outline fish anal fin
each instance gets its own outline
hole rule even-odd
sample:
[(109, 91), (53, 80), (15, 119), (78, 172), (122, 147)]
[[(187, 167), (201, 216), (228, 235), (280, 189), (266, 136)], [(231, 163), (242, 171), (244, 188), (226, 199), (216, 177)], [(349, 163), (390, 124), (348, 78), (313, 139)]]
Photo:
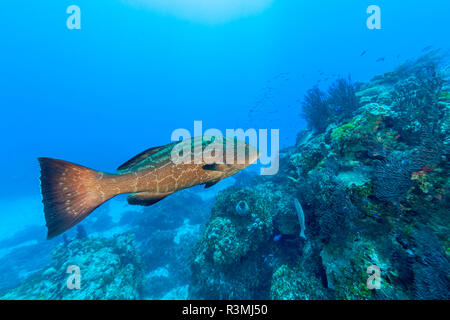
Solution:
[(209, 182), (205, 183), (205, 188), (209, 188), (213, 186), (219, 182), (220, 181), (222, 180), (220, 179), (216, 179), (218, 180), (207, 181)]
[(158, 202), (166, 197), (172, 193), (160, 193), (142, 192), (138, 192), (140, 193), (135, 193), (128, 196), (127, 200), (130, 205), (150, 206)]

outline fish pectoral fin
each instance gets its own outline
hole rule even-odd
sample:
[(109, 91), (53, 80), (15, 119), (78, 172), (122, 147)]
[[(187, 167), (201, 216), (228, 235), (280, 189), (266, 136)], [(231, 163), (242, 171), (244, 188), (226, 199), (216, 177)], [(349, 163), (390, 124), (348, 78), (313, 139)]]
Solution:
[(231, 167), (231, 165), (223, 164), (212, 163), (210, 164), (206, 164), (201, 167), (205, 170), (216, 171), (227, 171), (225, 170)]
[(138, 192), (140, 193), (135, 193), (128, 196), (127, 200), (130, 205), (150, 206), (158, 202), (173, 193), (160, 193), (142, 192)]
[(209, 188), (213, 186), (219, 182), (220, 181), (222, 180), (220, 179), (216, 179), (218, 180), (213, 180), (209, 181), (206, 183), (205, 184), (205, 188)]

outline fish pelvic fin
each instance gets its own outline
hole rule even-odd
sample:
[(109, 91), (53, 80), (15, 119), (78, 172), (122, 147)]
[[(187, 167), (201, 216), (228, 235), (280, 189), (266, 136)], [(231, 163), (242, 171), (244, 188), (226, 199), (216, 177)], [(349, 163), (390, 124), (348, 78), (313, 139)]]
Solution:
[(141, 193), (136, 193), (132, 194), (127, 197), (127, 200), (130, 205), (150, 206), (162, 200), (169, 195), (173, 193), (172, 192), (166, 193), (159, 193), (143, 192), (139, 192)]
[(48, 230), (47, 239), (51, 239), (59, 235), (73, 227), (85, 218), (94, 210), (106, 201), (118, 194), (111, 193), (107, 187), (104, 173), (62, 160), (47, 158), (38, 158), (41, 169), (41, 191), (43, 199), (45, 217)]

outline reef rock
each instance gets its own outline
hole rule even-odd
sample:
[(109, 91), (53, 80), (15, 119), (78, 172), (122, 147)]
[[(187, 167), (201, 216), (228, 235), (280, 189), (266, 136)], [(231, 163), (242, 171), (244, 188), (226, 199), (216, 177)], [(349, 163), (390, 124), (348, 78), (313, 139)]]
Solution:
[[(303, 112), (311, 127), (300, 132), (295, 146), (280, 150), (280, 171), (276, 176), (255, 178), (250, 185), (237, 185), (219, 193), (210, 218), (196, 247), (191, 265), (192, 275), (189, 298), (209, 299), (449, 299), (449, 225), (450, 189), (448, 160), (450, 140), (450, 73), (435, 55), (428, 54), (415, 61), (406, 62), (395, 70), (373, 78), (370, 82), (354, 85), (344, 79), (331, 86), (327, 93), (317, 88), (307, 91)], [(294, 199), (298, 199), (303, 208), (306, 227), (306, 239), (299, 237), (300, 228), (294, 206)], [(367, 283), (373, 267), (380, 271), (380, 288), (374, 288)], [(235, 208), (239, 200), (248, 203), (249, 211), (245, 216), (236, 215)]]
[[(124, 233), (111, 239), (101, 238), (85, 238), (72, 240), (67, 246), (59, 245), (53, 250), (53, 262), (42, 270), (29, 277), (17, 288), (7, 291), (0, 299), (42, 299), (46, 300), (73, 299), (79, 300), (88, 299), (139, 299), (141, 287), (143, 282), (143, 275), (141, 259), (137, 254), (133, 242), (135, 236), (131, 233)], [(80, 289), (69, 289), (67, 283), (70, 276), (67, 272), (68, 266), (78, 266), (80, 271)]]

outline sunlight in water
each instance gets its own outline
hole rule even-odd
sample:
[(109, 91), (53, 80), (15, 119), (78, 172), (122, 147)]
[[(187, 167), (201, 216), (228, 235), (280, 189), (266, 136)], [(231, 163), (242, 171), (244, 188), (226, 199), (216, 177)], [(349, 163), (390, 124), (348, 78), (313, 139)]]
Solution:
[(247, 16), (258, 13), (269, 7), (273, 0), (122, 0), (133, 5), (165, 13), (174, 15), (178, 17), (194, 21), (213, 24), (222, 23), (238, 18)]

